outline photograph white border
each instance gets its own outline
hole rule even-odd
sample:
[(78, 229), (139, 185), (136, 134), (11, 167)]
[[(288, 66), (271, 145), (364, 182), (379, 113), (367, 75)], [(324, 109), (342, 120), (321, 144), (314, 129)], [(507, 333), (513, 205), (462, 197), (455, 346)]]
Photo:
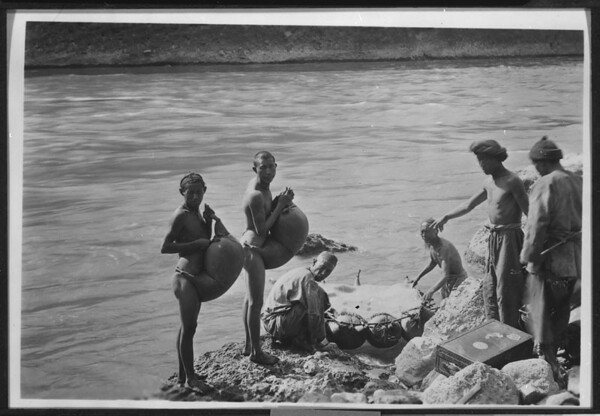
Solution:
[[(171, 24), (215, 24), (273, 25), (282, 26), (316, 26), (441, 28), (581, 30), (584, 38), (583, 151), (584, 203), (583, 213), (582, 290), (582, 340), (580, 401), (582, 409), (592, 405), (592, 378), (591, 237), (591, 99), (590, 12), (584, 9), (445, 9), (441, 8), (381, 9), (332, 9), (186, 9), (170, 10), (166, 9), (58, 10), (7, 10), (8, 72), (8, 135), (9, 181), (8, 227), (9, 237), (8, 263), (10, 272), (8, 293), (9, 307), (9, 366), (9, 408), (213, 408), (284, 408), (289, 406), (273, 403), (234, 403), (202, 402), (180, 403), (156, 401), (121, 400), (33, 400), (21, 398), (21, 287), (22, 257), (24, 91), (25, 37), (27, 22), (142, 23)], [(424, 409), (423, 405), (415, 406), (383, 406), (365, 405), (364, 410), (387, 409)], [(341, 404), (332, 404), (334, 408), (346, 408)], [(318, 403), (320, 408), (329, 408), (324, 404)], [(355, 403), (347, 409), (359, 408)], [(299, 407), (295, 404), (288, 407)]]

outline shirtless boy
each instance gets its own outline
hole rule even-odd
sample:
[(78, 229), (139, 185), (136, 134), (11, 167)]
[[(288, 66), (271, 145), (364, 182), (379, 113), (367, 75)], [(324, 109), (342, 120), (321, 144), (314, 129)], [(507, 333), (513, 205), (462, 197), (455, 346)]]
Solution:
[(430, 262), (417, 277), (412, 284), (414, 288), (422, 277), (438, 266), (442, 269), (443, 276), (424, 296), (424, 300), (430, 300), (435, 292), (441, 289), (441, 294), (443, 299), (448, 297), (451, 291), (467, 278), (467, 274), (462, 265), (462, 261), (460, 255), (454, 245), (449, 241), (443, 238), (439, 237), (437, 229), (431, 226), (434, 222), (434, 218), (430, 218), (423, 221), (420, 228), (421, 236), (430, 251)]
[[(247, 251), (244, 266), (247, 289), (243, 307), (243, 318), (246, 337), (244, 352), (255, 363), (271, 365), (278, 362), (278, 358), (268, 354), (261, 350), (260, 341), (260, 316), (263, 303), (265, 276), (265, 267), (262, 255), (263, 250), (272, 249), (274, 247), (264, 247), (269, 231), (273, 226), (281, 213), (293, 200), (294, 194), (292, 190), (287, 187), (278, 197), (274, 208), (270, 185), (276, 174), (276, 165), (274, 156), (268, 152), (262, 151), (254, 155), (253, 169), (255, 176), (249, 183), (243, 198), (243, 208), (246, 220), (246, 230), (241, 239)], [(271, 246), (275, 243), (270, 241)]]
[(199, 209), (207, 188), (202, 177), (197, 173), (193, 172), (185, 175), (181, 180), (179, 190), (184, 199), (183, 205), (176, 209), (170, 221), (169, 229), (164, 239), (161, 249), (161, 253), (180, 254), (172, 284), (175, 295), (179, 302), (181, 326), (178, 333), (176, 345), (179, 365), (178, 382), (192, 388), (198, 389), (203, 392), (210, 390), (210, 386), (198, 379), (194, 371), (193, 362), (193, 338), (197, 325), (197, 320), (201, 305), (200, 294), (211, 289), (216, 283), (205, 275), (201, 275), (204, 265), (204, 254), (211, 241), (211, 231), (213, 220), (216, 237), (229, 234), (225, 227), (212, 209), (206, 204), (202, 216)]
[(467, 201), (449, 212), (434, 222), (433, 226), (441, 231), (448, 220), (465, 215), (487, 200), (487, 211), (489, 223), (486, 227), (490, 230), (488, 245), (488, 256), (483, 284), (483, 294), (486, 319), (495, 319), (519, 329), (519, 310), (522, 305), (525, 277), (519, 260), (519, 256), (523, 243), (523, 232), (521, 228), (521, 216), (528, 213), (528, 198), (522, 181), (516, 174), (506, 169), (502, 163), (508, 156), (506, 150), (492, 139), (473, 143), (469, 148), (476, 156), (480, 166), (485, 174), (490, 176), (484, 183), (483, 189), (474, 195)]

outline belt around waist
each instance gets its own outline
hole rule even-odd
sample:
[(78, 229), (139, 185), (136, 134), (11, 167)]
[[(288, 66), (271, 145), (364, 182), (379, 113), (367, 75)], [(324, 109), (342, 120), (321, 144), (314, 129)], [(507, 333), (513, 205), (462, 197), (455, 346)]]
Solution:
[(510, 224), (486, 224), (483, 226), (491, 232), (496, 232), (512, 230), (521, 230), (521, 224), (519, 223), (514, 223)]

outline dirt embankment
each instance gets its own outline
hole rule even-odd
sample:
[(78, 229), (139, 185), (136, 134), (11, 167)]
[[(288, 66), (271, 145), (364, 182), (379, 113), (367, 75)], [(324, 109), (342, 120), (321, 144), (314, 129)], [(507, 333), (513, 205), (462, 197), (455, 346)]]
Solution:
[(145, 65), (283, 63), (325, 61), (362, 61), (440, 59), (540, 56), (583, 56), (583, 33), (578, 31), (532, 30), (433, 29), (421, 28), (327, 27), (304, 27), (224, 25), (119, 24), (34, 22), (27, 25), (25, 60), (26, 68), (82, 66), (122, 66)]

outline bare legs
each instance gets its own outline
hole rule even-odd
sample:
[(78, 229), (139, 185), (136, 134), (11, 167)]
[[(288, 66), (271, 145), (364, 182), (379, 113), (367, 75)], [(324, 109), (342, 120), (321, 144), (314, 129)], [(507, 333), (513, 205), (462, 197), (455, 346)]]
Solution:
[(243, 306), (243, 319), (246, 336), (245, 347), (243, 353), (250, 356), (250, 360), (257, 363), (270, 365), (276, 363), (278, 359), (262, 351), (260, 343), (260, 315), (263, 304), (263, 300), (265, 280), (265, 267), (261, 256), (253, 249), (246, 247), (246, 257), (244, 267), (246, 274), (246, 295)]
[(185, 384), (189, 387), (199, 389), (204, 392), (209, 389), (208, 385), (197, 379), (194, 370), (193, 338), (196, 331), (198, 317), (201, 305), (195, 287), (186, 278), (176, 275), (173, 281), (173, 287), (174, 293), (179, 302), (181, 326), (178, 332), (176, 346), (178, 357), (179, 366), (178, 381), (181, 384)]

